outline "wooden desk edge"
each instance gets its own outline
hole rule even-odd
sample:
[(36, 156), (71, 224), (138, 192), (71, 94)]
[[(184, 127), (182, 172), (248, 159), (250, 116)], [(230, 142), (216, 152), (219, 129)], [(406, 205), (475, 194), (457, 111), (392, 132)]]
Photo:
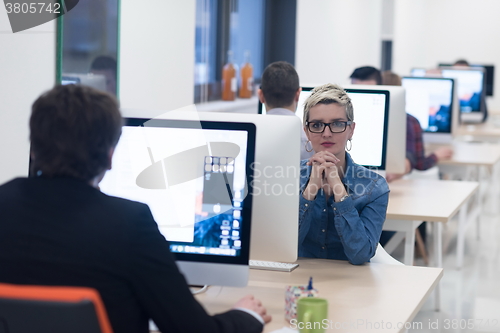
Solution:
[[(438, 284), (442, 278), (444, 274), (444, 270), (443, 268), (431, 267), (427, 267), (425, 268), (430, 268), (439, 269), (440, 271), (439, 275), (438, 276), (418, 305), (408, 319), (407, 322), (412, 322), (415, 317), (431, 294), (435, 289)], [(401, 332), (405, 332), (406, 330), (407, 329), (403, 328), (399, 331)]]

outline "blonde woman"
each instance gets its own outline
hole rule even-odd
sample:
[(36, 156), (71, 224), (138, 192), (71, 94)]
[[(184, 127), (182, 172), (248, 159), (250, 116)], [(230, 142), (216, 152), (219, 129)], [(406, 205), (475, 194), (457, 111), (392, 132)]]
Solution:
[(301, 189), (299, 213), (299, 256), (321, 258), (347, 260), (353, 264), (361, 264), (370, 260), (375, 253), (379, 240), (386, 214), (389, 190), (385, 179), (376, 173), (355, 163), (347, 152), (351, 149), (355, 126), (353, 108), (350, 98), (340, 86), (332, 84), (325, 84), (314, 89), (304, 105), (304, 129), (308, 138), (306, 148), (315, 154), (310, 158), (301, 162)]

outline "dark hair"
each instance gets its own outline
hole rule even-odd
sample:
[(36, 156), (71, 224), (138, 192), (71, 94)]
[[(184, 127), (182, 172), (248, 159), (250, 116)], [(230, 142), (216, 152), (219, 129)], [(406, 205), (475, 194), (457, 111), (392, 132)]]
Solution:
[(382, 80), (382, 84), (384, 85), (395, 86), (401, 86), (402, 84), (402, 80), (400, 76), (393, 72), (389, 70), (381, 73)]
[(87, 181), (91, 180), (109, 167), (109, 152), (117, 143), (121, 134), (122, 120), (116, 99), (111, 95), (86, 86), (72, 85), (59, 85), (39, 97), (33, 104), (30, 122), (30, 136), (32, 157), (31, 170), (32, 175), (40, 173), (46, 177), (65, 176), (77, 178)]
[(377, 84), (377, 85), (381, 85), (382, 81), (381, 74), (379, 70), (373, 67), (369, 66), (363, 66), (365, 67), (360, 67), (355, 69), (351, 75), (350, 77), (351, 79), (366, 80), (375, 80)]
[(291, 105), (299, 88), (300, 88), (298, 75), (294, 67), (290, 63), (283, 61), (279, 61), (270, 64), (265, 69), (262, 76), (261, 85), (261, 89), (267, 104), (273, 107), (282, 107)]
[(97, 56), (93, 61), (91, 65), (91, 70), (112, 70), (115, 77), (116, 77), (117, 71), (117, 64), (116, 60), (111, 57), (107, 56)]
[(457, 60), (454, 64), (455, 65), (470, 66), (467, 60), (463, 59), (461, 59)]

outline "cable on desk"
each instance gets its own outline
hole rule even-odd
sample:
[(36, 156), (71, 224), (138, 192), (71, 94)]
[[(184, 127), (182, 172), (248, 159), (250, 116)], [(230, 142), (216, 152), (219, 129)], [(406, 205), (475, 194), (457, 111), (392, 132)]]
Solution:
[[(190, 287), (190, 289), (193, 295), (199, 294), (205, 292), (208, 288), (209, 286), (207, 285), (205, 285), (198, 290), (194, 290), (193, 286)], [(197, 286), (195, 287), (199, 287), (201, 286)]]

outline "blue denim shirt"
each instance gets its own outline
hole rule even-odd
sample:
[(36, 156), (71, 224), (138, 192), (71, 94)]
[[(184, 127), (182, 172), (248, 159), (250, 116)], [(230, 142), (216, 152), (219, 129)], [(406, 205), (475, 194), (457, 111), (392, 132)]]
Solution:
[(333, 197), (326, 198), (321, 188), (313, 201), (306, 200), (302, 194), (308, 183), (312, 167), (306, 165), (307, 160), (301, 161), (301, 184), (299, 210), (299, 246), (298, 253), (300, 257), (308, 257), (347, 260), (353, 264), (361, 264), (367, 262), (374, 256), (380, 237), (387, 210), (389, 190), (386, 180), (381, 176), (370, 170), (354, 163), (350, 156), (346, 151), (346, 171), (342, 180), (349, 195), (343, 202), (334, 202)]

